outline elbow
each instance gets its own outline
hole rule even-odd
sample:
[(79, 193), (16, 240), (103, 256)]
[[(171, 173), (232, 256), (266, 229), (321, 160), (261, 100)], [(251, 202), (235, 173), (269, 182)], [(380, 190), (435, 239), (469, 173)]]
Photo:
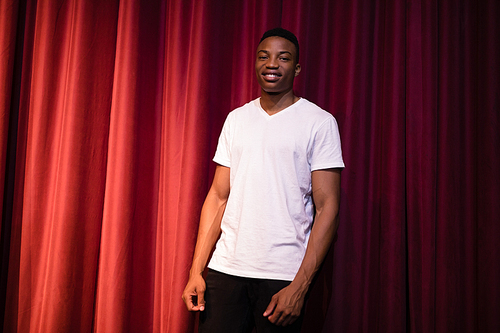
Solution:
[(324, 232), (330, 234), (334, 235), (336, 232), (339, 225), (339, 212), (338, 205), (325, 205), (316, 208), (315, 224), (320, 224), (324, 225)]

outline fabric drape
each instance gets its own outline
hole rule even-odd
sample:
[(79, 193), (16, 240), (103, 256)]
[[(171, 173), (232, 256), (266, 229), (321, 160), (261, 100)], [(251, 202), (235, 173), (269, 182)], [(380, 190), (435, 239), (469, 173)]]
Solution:
[(180, 297), (187, 279), (196, 239), (199, 213), (214, 172), (213, 155), (226, 113), (259, 95), (253, 67), (256, 46), (263, 32), (279, 25), (298, 34), (302, 70), (294, 85), (297, 93), (332, 113), (338, 121), (346, 166), (342, 173), (340, 227), (336, 239), (310, 292), (303, 332), (500, 332), (500, 251), (498, 246), (500, 189), (499, 81), (500, 4), (496, 1), (365, 1), (246, 0), (242, 1), (107, 0), (98, 2), (76, 0), (0, 1), (0, 138), (1, 232), (0, 317), (4, 332), (193, 332), (196, 328), (196, 314), (187, 312)]

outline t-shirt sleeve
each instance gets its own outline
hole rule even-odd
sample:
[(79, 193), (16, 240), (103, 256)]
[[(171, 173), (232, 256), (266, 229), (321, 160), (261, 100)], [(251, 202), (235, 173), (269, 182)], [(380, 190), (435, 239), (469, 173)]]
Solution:
[(311, 171), (332, 168), (344, 168), (344, 164), (342, 156), (341, 144), (339, 131), (337, 123), (334, 117), (331, 116), (320, 126), (314, 137), (311, 153), (310, 162), (311, 160)]
[(213, 161), (221, 165), (226, 167), (230, 167), (230, 161), (231, 153), (230, 149), (231, 135), (231, 114), (229, 114), (224, 123), (220, 136), (219, 136), (217, 148), (214, 156)]

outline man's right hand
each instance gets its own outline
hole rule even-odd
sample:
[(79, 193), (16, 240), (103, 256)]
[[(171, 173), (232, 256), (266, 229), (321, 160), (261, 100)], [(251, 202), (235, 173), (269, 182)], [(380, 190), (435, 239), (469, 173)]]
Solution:
[(191, 311), (204, 311), (205, 307), (204, 293), (206, 289), (206, 285), (204, 280), (201, 274), (197, 274), (190, 277), (188, 282), (182, 295), (182, 298), (185, 303), (188, 310)]

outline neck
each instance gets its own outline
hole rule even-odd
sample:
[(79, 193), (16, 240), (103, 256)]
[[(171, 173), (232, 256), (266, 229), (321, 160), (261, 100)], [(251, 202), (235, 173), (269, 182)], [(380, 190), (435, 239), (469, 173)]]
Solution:
[(295, 96), (293, 90), (289, 89), (291, 90), (285, 92), (279, 93), (271, 93), (261, 90), (261, 97), (260, 102), (261, 106), (267, 113), (271, 115), (276, 113), (290, 106), (299, 100), (299, 97)]

